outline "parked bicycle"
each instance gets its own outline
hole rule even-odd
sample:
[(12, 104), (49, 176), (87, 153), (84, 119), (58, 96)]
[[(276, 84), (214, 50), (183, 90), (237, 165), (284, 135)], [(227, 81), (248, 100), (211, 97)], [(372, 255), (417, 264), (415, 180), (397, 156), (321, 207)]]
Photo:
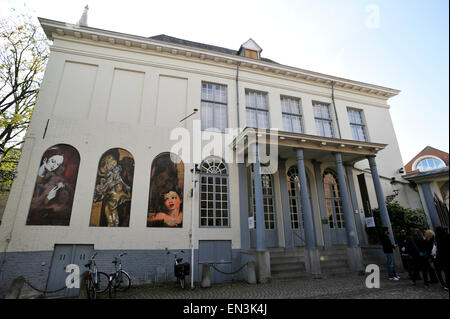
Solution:
[(114, 258), (112, 262), (115, 266), (115, 272), (109, 275), (109, 287), (108, 285), (109, 293), (109, 297), (111, 298), (113, 293), (115, 294), (117, 290), (123, 292), (130, 288), (131, 284), (131, 277), (127, 272), (123, 270), (121, 261), (121, 257), (128, 254), (126, 253), (121, 253), (119, 256)]
[(103, 293), (108, 289), (109, 285), (109, 277), (106, 273), (98, 271), (95, 260), (97, 253), (96, 251), (85, 266), (89, 269), (88, 273), (84, 279), (86, 282), (87, 295), (89, 299), (96, 299), (98, 293)]
[[(175, 252), (174, 255), (174, 273), (177, 279), (177, 284), (180, 284), (181, 288), (184, 289), (186, 285), (185, 278), (185, 276), (189, 276), (190, 272), (190, 265), (188, 262), (182, 263), (183, 258), (177, 258), (177, 252)], [(168, 255), (172, 252), (168, 251), (167, 253)], [(183, 249), (179, 252), (184, 253)]]

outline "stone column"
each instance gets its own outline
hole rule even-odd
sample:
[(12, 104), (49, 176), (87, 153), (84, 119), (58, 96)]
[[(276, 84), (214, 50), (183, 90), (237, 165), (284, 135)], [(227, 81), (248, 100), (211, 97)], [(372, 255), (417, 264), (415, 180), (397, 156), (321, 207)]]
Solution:
[(314, 227), (312, 210), (309, 199), (309, 192), (304, 162), (303, 148), (297, 148), (296, 151), (298, 175), (300, 186), (300, 190), (302, 209), (304, 221), (305, 247), (305, 262), (307, 271), (314, 275), (321, 274), (320, 263), (320, 255), (317, 248)]
[(264, 283), (268, 281), (271, 275), (270, 268), (270, 256), (269, 252), (266, 248), (265, 228), (262, 185), (261, 168), (259, 158), (259, 145), (256, 143), (252, 145), (253, 149), (254, 158), (253, 171), (254, 169), (255, 209), (256, 237), (256, 272), (258, 283)]
[(286, 165), (286, 160), (279, 159), (279, 165), (278, 169), (280, 185), (281, 192), (282, 210), (284, 231), (285, 245), (285, 251), (294, 251), (294, 246), (292, 230), (291, 221), (290, 210), (290, 206), (288, 192), (287, 177), (285, 163)]
[(250, 249), (250, 243), (248, 223), (248, 202), (247, 173), (247, 169), (245, 163), (238, 163), (239, 187), (239, 201), (240, 217), (241, 239), (241, 249)]
[(426, 182), (422, 183), (418, 183), (422, 189), (427, 208), (428, 208), (428, 212), (432, 225), (433, 228), (436, 229), (436, 227), (441, 226), (441, 223), (439, 217), (434, 201), (432, 193), (430, 186), (430, 183)]
[(344, 216), (345, 226), (347, 238), (347, 253), (349, 264), (351, 269), (359, 271), (363, 269), (362, 255), (361, 250), (358, 244), (357, 234), (352, 210), (351, 210), (346, 179), (345, 177), (344, 168), (342, 160), (342, 154), (338, 152), (333, 154), (335, 158), (340, 194)]

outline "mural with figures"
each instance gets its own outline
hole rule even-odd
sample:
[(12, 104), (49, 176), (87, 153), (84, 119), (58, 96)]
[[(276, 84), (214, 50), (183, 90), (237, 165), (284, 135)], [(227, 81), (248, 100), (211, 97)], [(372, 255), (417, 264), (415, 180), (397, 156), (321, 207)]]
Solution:
[(183, 219), (183, 200), (184, 178), (184, 164), (177, 155), (169, 153), (162, 153), (156, 157), (153, 161), (151, 169), (150, 190), (147, 223), (147, 227), (182, 227)]
[(134, 172), (134, 160), (132, 155), (126, 150), (119, 148), (115, 148), (109, 150), (103, 154), (99, 162), (92, 206), (90, 222), (90, 226), (113, 227), (129, 227), (133, 180)]
[(56, 225), (65, 226), (69, 225), (71, 214), (75, 190), (80, 160), (80, 156), (77, 150), (69, 145), (63, 144), (59, 144), (51, 147), (45, 151), (41, 159), (26, 224), (29, 225)]

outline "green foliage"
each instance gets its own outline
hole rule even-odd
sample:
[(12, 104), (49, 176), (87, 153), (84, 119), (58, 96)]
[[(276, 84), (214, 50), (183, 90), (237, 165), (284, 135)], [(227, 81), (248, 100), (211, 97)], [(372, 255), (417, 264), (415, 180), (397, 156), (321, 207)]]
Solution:
[[(411, 228), (419, 228), (423, 232), (429, 228), (429, 226), (425, 213), (422, 209), (410, 209), (402, 207), (397, 201), (391, 201), (393, 202), (386, 203), (386, 205), (391, 223), (393, 233), (395, 240), (399, 234), (401, 229), (405, 229), (408, 233)], [(373, 210), (373, 214), (375, 222), (376, 227), (367, 229), (369, 237), (369, 243), (374, 244), (379, 244), (382, 231), (380, 212), (378, 208)]]
[(9, 192), (12, 185), (13, 180), (16, 174), (17, 167), (19, 159), (21, 154), (20, 150), (14, 149), (9, 151), (6, 156), (2, 160), (0, 166), (0, 193)]
[(49, 53), (49, 43), (39, 25), (33, 21), (32, 17), (26, 14), (16, 14), (12, 13), (8, 18), (0, 19), (0, 147), (4, 152), (1, 164), (1, 186), (5, 187), (13, 181), (9, 178), (13, 177), (14, 165), (14, 159), (17, 155), (15, 151), (23, 142), (24, 137), (29, 125)]

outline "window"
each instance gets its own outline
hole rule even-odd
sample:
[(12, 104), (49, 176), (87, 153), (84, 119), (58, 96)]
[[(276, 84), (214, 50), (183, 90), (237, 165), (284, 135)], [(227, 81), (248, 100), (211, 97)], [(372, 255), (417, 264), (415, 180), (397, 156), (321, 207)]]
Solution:
[[(268, 174), (261, 174), (262, 185), (263, 201), (264, 218), (265, 224), (265, 229), (275, 229), (275, 208), (274, 204), (275, 200), (274, 187), (273, 189), (272, 175)], [(256, 212), (255, 193), (254, 182), (254, 178), (252, 178), (252, 207), (253, 215), (254, 217)], [(255, 229), (256, 227), (256, 218), (255, 220)]]
[(426, 171), (435, 169), (443, 167), (447, 166), (446, 165), (443, 161), (437, 158), (431, 157), (426, 157), (419, 161), (416, 166), (416, 169), (420, 171)]
[(245, 56), (250, 58), (257, 59), (258, 59), (258, 52), (253, 50), (245, 49)]
[(313, 102), (313, 105), (316, 125), (317, 133), (319, 136), (330, 137), (334, 137), (334, 135), (331, 115), (329, 109), (329, 105), (327, 104), (317, 102)]
[(249, 127), (256, 128), (269, 129), (268, 105), (267, 98), (267, 94), (262, 92), (246, 91), (246, 112), (247, 126)]
[(302, 121), (301, 110), (300, 99), (291, 98), (287, 97), (281, 97), (282, 114), (283, 122), (283, 129), (289, 132), (303, 133)]
[(353, 137), (354, 140), (366, 142), (368, 140), (365, 131), (365, 126), (362, 117), (362, 111), (354, 109), (348, 109), (348, 113), (350, 125)]
[(201, 106), (201, 124), (202, 130), (209, 130), (223, 132), (228, 125), (227, 120), (227, 87), (222, 85), (207, 83), (202, 83)]
[[(287, 173), (288, 191), (288, 195), (290, 207), (291, 225), (292, 229), (296, 229), (303, 228), (304, 217), (301, 204), (300, 193), (300, 188), (298, 176), (298, 167), (292, 166)], [(298, 217), (301, 216), (301, 218)]]
[(229, 200), (228, 173), (226, 165), (223, 163), (222, 159), (215, 157), (210, 157), (202, 162), (200, 170), (200, 227), (229, 227)]
[(340, 193), (338, 182), (336, 175), (331, 169), (326, 169), (323, 176), (323, 180), (325, 197), (326, 206), (328, 218), (329, 226), (331, 229), (338, 228), (345, 228), (342, 204), (341, 202)]

